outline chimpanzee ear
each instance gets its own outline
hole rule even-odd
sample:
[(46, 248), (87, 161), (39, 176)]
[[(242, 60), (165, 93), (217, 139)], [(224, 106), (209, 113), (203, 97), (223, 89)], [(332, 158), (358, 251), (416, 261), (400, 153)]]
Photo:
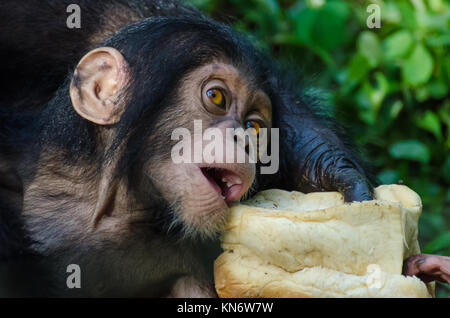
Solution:
[(70, 95), (73, 107), (78, 114), (89, 121), (102, 125), (109, 125), (117, 123), (125, 110), (126, 103), (119, 101), (119, 96), (125, 87), (129, 77), (128, 70), (128, 65), (121, 53), (116, 49), (109, 47), (101, 47), (91, 51), (84, 56), (79, 63), (75, 71), (70, 87)]

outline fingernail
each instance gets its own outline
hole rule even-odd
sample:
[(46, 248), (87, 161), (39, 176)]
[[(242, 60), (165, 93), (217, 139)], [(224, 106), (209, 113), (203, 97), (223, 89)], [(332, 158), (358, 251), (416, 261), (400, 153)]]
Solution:
[(416, 265), (419, 265), (425, 262), (426, 260), (426, 258), (422, 257), (424, 258), (420, 258), (416, 261), (415, 262)]

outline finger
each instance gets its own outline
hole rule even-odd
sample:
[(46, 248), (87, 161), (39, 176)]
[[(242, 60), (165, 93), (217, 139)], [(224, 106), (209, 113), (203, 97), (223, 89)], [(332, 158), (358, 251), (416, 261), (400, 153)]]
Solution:
[(372, 200), (373, 200), (373, 198), (372, 187), (364, 180), (361, 181), (353, 184), (348, 185), (344, 188), (343, 193), (345, 202), (363, 201)]
[(403, 271), (405, 275), (416, 276), (427, 282), (435, 280), (443, 282), (450, 282), (450, 257), (435, 255), (420, 254), (409, 257), (404, 263), (404, 267)]
[(423, 254), (419, 254), (408, 257), (405, 261), (404, 259), (403, 268), (403, 274), (409, 276), (417, 276), (420, 272), (419, 268), (420, 264), (424, 263), (426, 259), (427, 255)]

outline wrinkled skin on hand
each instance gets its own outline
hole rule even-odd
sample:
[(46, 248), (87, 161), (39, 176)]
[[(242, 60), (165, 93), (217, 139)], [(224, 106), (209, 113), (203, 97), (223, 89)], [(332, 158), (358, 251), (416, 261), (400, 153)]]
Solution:
[[(371, 200), (373, 199), (372, 186), (361, 167), (351, 154), (341, 145), (339, 140), (335, 140), (334, 136), (331, 131), (326, 128), (315, 128), (305, 131), (301, 134), (299, 142), (295, 143), (294, 154), (297, 158), (296, 162), (300, 163), (301, 169), (301, 180), (299, 181), (300, 189), (306, 192), (317, 191), (337, 191), (343, 194), (346, 202)], [(308, 118), (297, 121), (300, 125), (308, 126), (315, 119)], [(286, 132), (287, 139), (295, 138), (297, 136), (290, 136), (290, 132)], [(290, 126), (286, 121), (286, 127)]]
[(316, 99), (310, 98), (306, 95), (297, 96), (290, 94), (280, 94), (280, 98), (274, 108), (274, 127), (280, 128), (280, 171), (278, 183), (281, 187), (304, 192), (331, 191), (338, 191), (343, 195), (346, 202), (373, 200), (373, 186), (377, 184), (369, 169), (354, 150), (354, 146), (341, 127), (332, 120), (325, 116), (316, 114), (309, 105), (316, 103)]
[(450, 283), (450, 257), (437, 255), (422, 254), (418, 254), (408, 258), (404, 261), (403, 272), (404, 275), (412, 276), (416, 276), (425, 282), (438, 281), (448, 283)]

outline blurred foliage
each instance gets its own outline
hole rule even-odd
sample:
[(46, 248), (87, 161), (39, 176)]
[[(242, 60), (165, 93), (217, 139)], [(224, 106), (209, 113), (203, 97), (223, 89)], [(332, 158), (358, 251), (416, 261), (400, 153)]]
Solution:
[[(424, 207), (419, 226), (421, 246), (426, 253), (450, 255), (450, 75), (450, 2), (445, 0), (396, 0), (374, 1), (302, 0), (190, 0), (194, 4), (216, 19), (232, 24), (238, 30), (246, 33), (257, 46), (267, 50), (280, 61), (299, 69), (299, 79), (313, 79), (316, 84), (332, 92), (334, 115), (347, 126), (350, 132), (377, 170), (380, 181), (385, 184), (402, 183), (417, 191), (423, 200)], [(373, 3), (380, 5), (381, 28), (369, 28), (367, 22), (373, 12), (367, 7)], [(449, 295), (450, 289), (447, 285), (440, 285), (439, 296)]]

